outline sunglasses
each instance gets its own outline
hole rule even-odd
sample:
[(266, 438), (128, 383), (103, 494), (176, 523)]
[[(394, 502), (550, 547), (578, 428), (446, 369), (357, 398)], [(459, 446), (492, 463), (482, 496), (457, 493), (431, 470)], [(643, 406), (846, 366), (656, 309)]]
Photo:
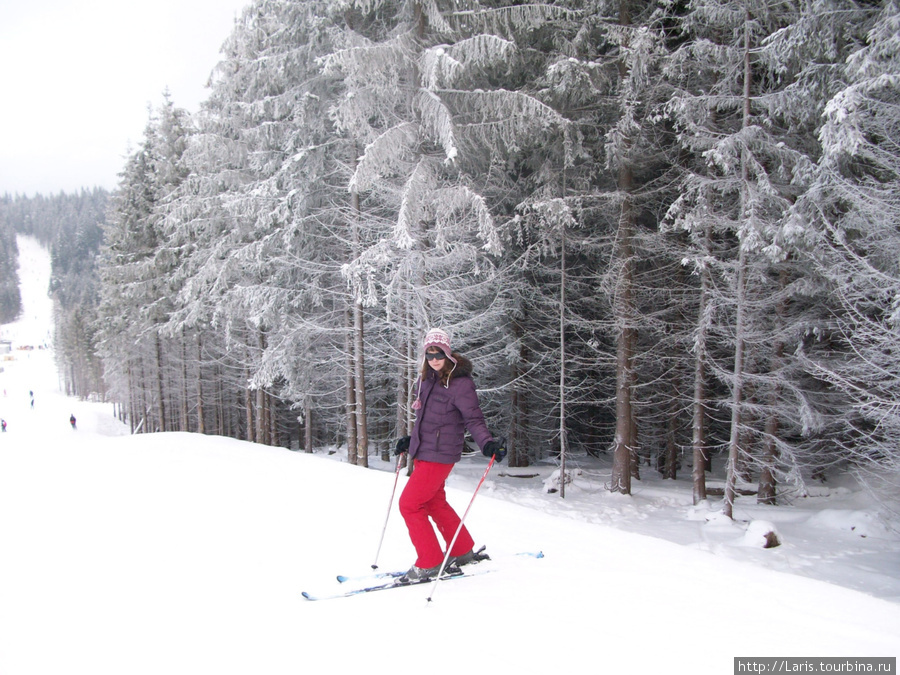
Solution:
[(446, 355), (442, 352), (435, 353), (426, 353), (425, 356), (426, 360), (430, 361), (435, 360), (442, 360), (446, 358)]

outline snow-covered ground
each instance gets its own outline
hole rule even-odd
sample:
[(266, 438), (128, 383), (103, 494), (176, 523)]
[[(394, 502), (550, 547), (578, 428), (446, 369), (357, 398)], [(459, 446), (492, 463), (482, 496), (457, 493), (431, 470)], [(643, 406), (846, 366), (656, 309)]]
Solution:
[[(732, 672), (734, 656), (900, 656), (900, 541), (874, 519), (872, 505), (850, 481), (832, 481), (787, 506), (759, 507), (750, 499), (739, 502), (735, 524), (717, 516), (718, 503), (692, 508), (688, 478), (661, 482), (647, 467), (631, 498), (608, 494), (603, 487), (609, 469), (601, 462), (572, 459), (583, 470), (563, 500), (542, 488), (553, 466), (519, 469), (495, 467), (471, 508), (468, 523), (473, 534), (494, 555), (493, 572), (470, 579), (322, 602), (304, 601), (299, 592), (336, 590), (335, 573), (364, 574), (373, 563), (394, 481), (392, 467), (372, 458), (377, 470), (353, 467), (326, 453), (307, 455), (228, 439), (180, 433), (131, 436), (113, 417), (112, 406), (76, 401), (61, 394), (49, 349), (13, 350), (14, 361), (0, 361), (0, 414), (10, 425), (0, 437), (0, 675), (227, 675), (266, 675), (329, 672), (413, 674), (594, 672)], [(50, 321), (45, 294), (49, 257), (28, 239), (20, 239), (25, 309), (21, 321), (1, 328), (18, 345), (46, 342)], [(382, 569), (406, 568), (414, 556), (395, 503), (379, 561)], [(450, 500), (463, 511), (487, 463), (482, 457), (465, 458), (448, 481)], [(754, 522), (774, 523), (785, 543), (771, 550), (759, 547)], [(511, 555), (535, 549), (545, 552), (540, 560)], [(78, 418), (77, 432), (68, 426), (70, 412)]]

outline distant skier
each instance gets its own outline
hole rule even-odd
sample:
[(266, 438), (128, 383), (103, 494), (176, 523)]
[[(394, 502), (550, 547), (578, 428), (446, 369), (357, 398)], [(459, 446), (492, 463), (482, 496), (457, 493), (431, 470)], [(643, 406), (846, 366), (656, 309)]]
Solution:
[(0, 421), (0, 427), (4, 433), (7, 431), (7, 422), (3, 419), (1, 420)]
[(72, 429), (75, 430), (76, 428), (76, 419), (74, 415), (75, 414), (71, 414), (69, 419)]

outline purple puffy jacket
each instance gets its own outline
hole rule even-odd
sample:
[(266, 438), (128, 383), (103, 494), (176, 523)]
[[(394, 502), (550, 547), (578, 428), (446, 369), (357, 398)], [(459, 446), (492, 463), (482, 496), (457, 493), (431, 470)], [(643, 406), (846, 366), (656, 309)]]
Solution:
[(409, 456), (414, 459), (452, 465), (460, 460), (464, 444), (464, 437), (466, 429), (480, 448), (493, 439), (487, 428), (480, 406), (472, 377), (472, 364), (464, 357), (454, 354), (458, 362), (447, 387), (442, 386), (436, 372), (431, 372), (422, 380), (418, 395), (421, 403), (410, 439)]

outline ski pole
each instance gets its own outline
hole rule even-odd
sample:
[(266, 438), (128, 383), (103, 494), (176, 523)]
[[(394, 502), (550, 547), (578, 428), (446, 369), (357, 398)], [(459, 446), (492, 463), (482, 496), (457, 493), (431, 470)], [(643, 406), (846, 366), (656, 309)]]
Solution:
[(450, 557), (450, 553), (459, 535), (474, 501), (480, 489), (492, 467), (497, 456), (492, 455), (488, 465), (483, 474), (461, 519), (460, 523), (448, 547), (443, 561), (438, 571), (438, 574), (431, 592), (426, 601), (430, 603), (440, 581), (441, 577)]
[(402, 460), (406, 453), (401, 453), (398, 457), (394, 483), (384, 524), (376, 554), (375, 561), (371, 566), (372, 569), (378, 569), (378, 565), (377, 562), (379, 557), (386, 531), (392, 507), (400, 473)]

